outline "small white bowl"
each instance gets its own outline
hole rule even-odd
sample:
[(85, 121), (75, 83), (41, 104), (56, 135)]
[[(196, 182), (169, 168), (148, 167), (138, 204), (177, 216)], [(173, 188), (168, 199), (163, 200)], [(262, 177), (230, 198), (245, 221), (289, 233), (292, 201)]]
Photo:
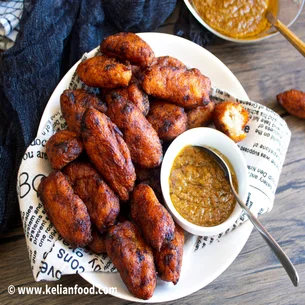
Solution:
[(186, 131), (176, 138), (170, 145), (167, 150), (162, 163), (160, 180), (163, 196), (168, 209), (177, 223), (185, 230), (195, 235), (206, 236), (216, 235), (224, 232), (231, 227), (241, 214), (242, 210), (237, 202), (233, 211), (227, 220), (218, 225), (210, 227), (206, 227), (193, 224), (181, 216), (175, 208), (171, 200), (170, 196), (169, 179), (172, 166), (176, 157), (181, 151), (185, 147), (190, 145), (195, 146), (208, 146), (216, 149), (224, 155), (231, 163), (236, 173), (238, 184), (238, 193), (243, 201), (246, 202), (248, 191), (248, 174), (246, 162), (239, 148), (229, 137), (215, 129), (204, 127), (199, 127)]

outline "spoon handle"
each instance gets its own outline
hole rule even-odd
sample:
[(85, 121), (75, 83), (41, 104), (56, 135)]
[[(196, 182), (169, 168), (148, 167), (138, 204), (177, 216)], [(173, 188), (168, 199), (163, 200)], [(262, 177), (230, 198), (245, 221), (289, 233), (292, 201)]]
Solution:
[(239, 196), (234, 189), (233, 192), (238, 202), (242, 208), (246, 213), (248, 217), (252, 223), (259, 232), (269, 246), (273, 251), (279, 260), (286, 271), (291, 280), (294, 285), (294, 286), (298, 286), (299, 281), (299, 277), (297, 272), (295, 268), (290, 260), (283, 250), (279, 245), (264, 227), (245, 204), (239, 197)]

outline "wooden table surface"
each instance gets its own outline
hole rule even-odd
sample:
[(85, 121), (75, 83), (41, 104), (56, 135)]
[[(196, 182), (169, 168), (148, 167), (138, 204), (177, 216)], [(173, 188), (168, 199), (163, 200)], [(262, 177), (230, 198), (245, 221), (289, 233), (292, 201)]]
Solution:
[[(283, 248), (296, 267), (300, 277), (300, 285), (296, 289), (291, 283), (283, 268), (258, 233), (254, 230), (242, 251), (228, 269), (210, 284), (193, 294), (169, 303), (174, 304), (285, 304), (305, 304), (305, 206), (304, 202), (305, 186), (305, 121), (286, 114), (276, 103), (275, 96), (280, 92), (293, 88), (305, 90), (305, 60), (282, 36), (278, 35), (263, 42), (254, 44), (237, 44), (218, 39), (206, 48), (221, 60), (234, 73), (245, 89), (251, 99), (266, 105), (280, 114), (286, 121), (292, 133), (291, 141), (279, 182), (273, 210), (269, 213), (261, 216), (261, 221)], [(6, 288), (10, 285), (29, 287), (45, 287), (45, 282), (36, 283), (32, 275), (23, 230), (19, 227), (0, 238), (0, 304), (63, 304), (131, 304), (132, 302), (122, 300), (109, 295), (9, 295)], [(78, 275), (63, 276), (58, 282), (49, 282), (50, 287), (61, 283), (65, 288), (77, 284), (82, 287), (92, 287)], [(291, 29), (305, 42), (305, 8)], [(159, 31), (164, 32), (172, 32), (172, 22), (178, 17), (176, 11)]]

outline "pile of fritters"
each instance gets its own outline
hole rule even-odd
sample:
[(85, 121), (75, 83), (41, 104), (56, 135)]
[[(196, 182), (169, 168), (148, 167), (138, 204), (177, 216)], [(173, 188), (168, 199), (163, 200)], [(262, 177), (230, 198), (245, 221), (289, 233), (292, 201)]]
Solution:
[[(118, 270), (129, 291), (138, 298), (149, 299), (153, 294), (156, 284), (156, 274), (165, 281), (177, 283), (179, 279), (183, 254), (184, 232), (174, 221), (163, 205), (159, 179), (160, 166), (167, 143), (175, 138), (187, 129), (209, 124), (216, 112), (215, 120), (222, 121), (226, 111), (240, 113), (239, 104), (232, 103), (218, 111), (209, 98), (211, 85), (210, 80), (196, 69), (189, 69), (177, 59), (167, 56), (156, 58), (151, 47), (138, 36), (132, 33), (120, 33), (105, 38), (100, 46), (102, 54), (86, 60), (79, 64), (76, 71), (79, 77), (86, 85), (99, 88), (100, 94), (94, 95), (83, 89), (66, 90), (61, 94), (60, 102), (62, 113), (67, 123), (68, 130), (59, 131), (50, 138), (46, 146), (47, 156), (54, 171), (47, 177), (41, 180), (38, 192), (49, 218), (63, 238), (73, 247), (87, 247), (96, 253), (107, 253)], [(223, 124), (215, 125), (222, 129)]]

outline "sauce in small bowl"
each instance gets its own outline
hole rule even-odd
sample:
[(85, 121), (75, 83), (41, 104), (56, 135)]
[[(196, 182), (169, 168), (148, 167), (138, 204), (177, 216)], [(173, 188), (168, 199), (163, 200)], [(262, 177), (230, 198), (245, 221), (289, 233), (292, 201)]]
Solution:
[(231, 193), (229, 185), (221, 169), (218, 164), (214, 164), (215, 160), (210, 160), (200, 146), (207, 146), (213, 149), (227, 160), (232, 172), (235, 177), (235, 186), (241, 199), (246, 201), (248, 193), (248, 175), (247, 166), (243, 156), (237, 145), (228, 137), (222, 133), (214, 129), (205, 127), (190, 129), (177, 137), (170, 145), (165, 154), (161, 169), (161, 187), (166, 206), (177, 223), (185, 230), (195, 235), (208, 236), (214, 235), (225, 232), (228, 229), (238, 220), (242, 211)]

